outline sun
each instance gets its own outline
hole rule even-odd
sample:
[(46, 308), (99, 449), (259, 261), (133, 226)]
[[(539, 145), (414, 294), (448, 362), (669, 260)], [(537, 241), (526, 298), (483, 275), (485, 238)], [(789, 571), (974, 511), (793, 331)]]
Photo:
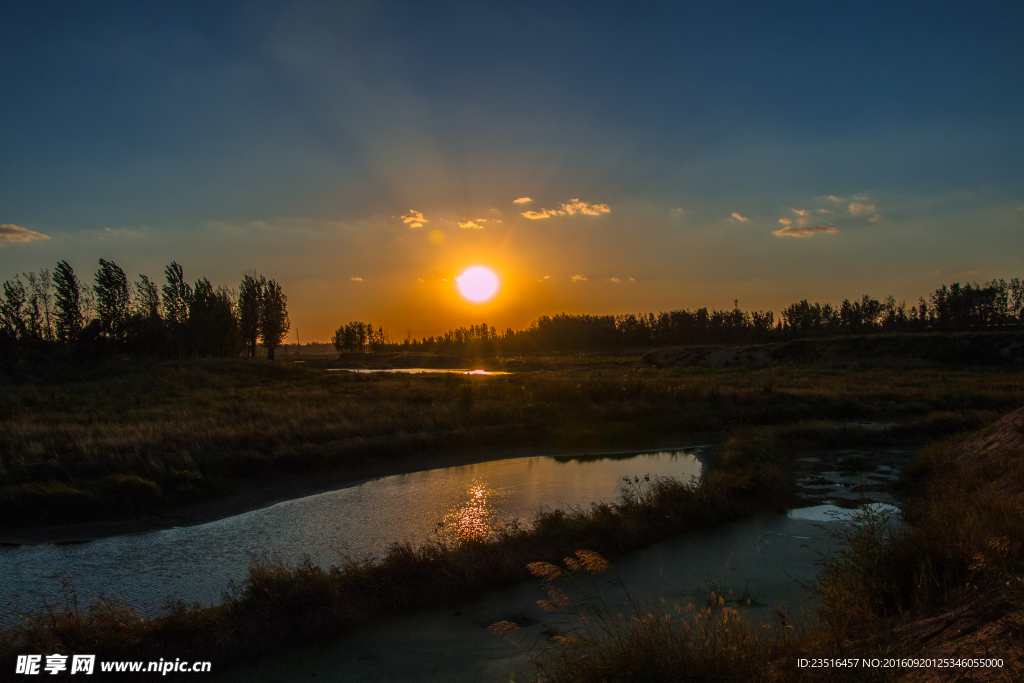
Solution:
[(480, 304), (487, 302), (497, 294), (500, 286), (499, 278), (493, 270), (483, 266), (473, 266), (468, 268), (455, 278), (457, 288), (462, 297), (471, 303)]

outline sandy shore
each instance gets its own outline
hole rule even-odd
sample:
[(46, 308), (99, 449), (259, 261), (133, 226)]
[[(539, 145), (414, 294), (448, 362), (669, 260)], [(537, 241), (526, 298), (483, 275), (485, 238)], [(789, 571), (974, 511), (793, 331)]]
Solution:
[(573, 450), (536, 447), (492, 448), (455, 453), (426, 452), (371, 466), (313, 474), (291, 475), (253, 482), (250, 487), (207, 502), (159, 514), (131, 519), (56, 526), (27, 526), (21, 529), (0, 529), (0, 545), (85, 542), (96, 539), (206, 523), (274, 505), (281, 502), (357, 485), (378, 478), (433, 469), (524, 457), (576, 457), (638, 454), (658, 450), (683, 450), (710, 443), (715, 438), (711, 435), (689, 435), (682, 437), (653, 439), (633, 449), (601, 449)]

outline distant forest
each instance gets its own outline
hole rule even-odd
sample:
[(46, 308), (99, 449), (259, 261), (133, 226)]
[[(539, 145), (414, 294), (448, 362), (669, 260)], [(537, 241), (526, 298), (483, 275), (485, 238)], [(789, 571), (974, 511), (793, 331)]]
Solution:
[(244, 275), (237, 290), (214, 286), (204, 277), (190, 285), (185, 279), (182, 267), (174, 261), (164, 269), (166, 283), (161, 286), (143, 274), (133, 283), (114, 262), (101, 259), (92, 284), (81, 280), (66, 261), (59, 262), (53, 270), (25, 273), (3, 282), (0, 303), (0, 368), (11, 368), (20, 361), (39, 362), (62, 358), (80, 360), (102, 359), (114, 356), (195, 358), (200, 357), (256, 356), (258, 344), (262, 344), (271, 360), (290, 329), (286, 297), (278, 283), (253, 273)]
[(393, 342), (381, 326), (355, 322), (340, 327), (333, 340), (338, 352), (421, 351), (449, 354), (512, 355), (548, 351), (638, 348), (655, 346), (758, 343), (813, 337), (882, 333), (946, 332), (1019, 329), (1024, 321), (1024, 287), (1018, 277), (1008, 281), (1000, 279), (983, 284), (943, 285), (911, 307), (889, 296), (880, 301), (864, 294), (859, 300), (844, 300), (839, 306), (802, 300), (785, 308), (777, 320), (773, 311), (743, 311), (736, 305), (732, 310), (686, 309), (667, 312), (600, 316), (562, 314), (537, 318), (528, 329), (499, 331), (485, 323), (451, 330), (443, 335)]
[[(244, 273), (237, 290), (214, 286), (204, 277), (189, 285), (176, 261), (166, 267), (162, 286), (142, 274), (133, 283), (114, 262), (101, 259), (92, 283), (81, 280), (65, 260), (58, 263), (52, 272), (46, 269), (16, 276), (3, 283), (0, 304), (0, 369), (10, 369), (23, 360), (32, 363), (59, 359), (88, 360), (119, 356), (160, 358), (257, 357), (261, 346), (271, 360), (290, 330), (286, 297), (279, 283), (253, 273)], [(528, 329), (499, 331), (486, 324), (455, 328), (442, 335), (396, 341), (383, 326), (354, 321), (341, 325), (331, 341), (338, 353), (431, 352), (454, 355), (512, 355), (542, 352), (682, 345), (760, 343), (806, 337), (872, 334), (882, 332), (946, 332), (1020, 329), (1024, 320), (1024, 288), (1019, 278), (984, 283), (944, 285), (911, 307), (889, 296), (880, 301), (867, 295), (835, 305), (802, 300), (785, 308), (777, 319), (772, 311), (744, 311), (736, 304), (732, 310), (687, 309), (647, 314), (541, 316)]]

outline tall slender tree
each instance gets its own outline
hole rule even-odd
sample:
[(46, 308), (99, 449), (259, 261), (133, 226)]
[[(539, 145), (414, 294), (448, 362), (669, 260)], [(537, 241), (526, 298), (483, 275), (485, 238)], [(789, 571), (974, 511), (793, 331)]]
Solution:
[(187, 324), (189, 316), (189, 308), (193, 293), (191, 288), (184, 279), (182, 268), (177, 262), (173, 262), (164, 269), (167, 283), (162, 287), (164, 319), (169, 329), (172, 345), (178, 355), (182, 356), (188, 354)]
[(56, 334), (59, 342), (65, 344), (75, 343), (83, 327), (83, 317), (81, 307), (81, 284), (70, 265), (63, 259), (57, 265), (54, 270)]
[(99, 259), (100, 269), (96, 272), (94, 289), (96, 296), (96, 309), (103, 331), (119, 341), (123, 340), (130, 309), (130, 298), (128, 280), (123, 270), (113, 262)]
[(283, 294), (281, 286), (274, 280), (268, 280), (263, 292), (260, 320), (260, 340), (267, 349), (268, 359), (274, 360), (274, 351), (285, 339), (290, 328), (290, 323), (286, 307), (287, 297)]
[(265, 278), (254, 273), (246, 273), (241, 281), (238, 292), (238, 312), (240, 333), (246, 347), (246, 354), (250, 357), (256, 357), (256, 348), (260, 330), (260, 323), (263, 297), (266, 286)]

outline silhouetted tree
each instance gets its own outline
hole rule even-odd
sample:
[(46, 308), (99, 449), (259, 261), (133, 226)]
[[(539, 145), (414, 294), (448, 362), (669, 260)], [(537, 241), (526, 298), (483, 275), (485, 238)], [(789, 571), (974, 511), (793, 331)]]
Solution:
[(66, 261), (61, 260), (54, 269), (56, 332), (58, 341), (63, 344), (72, 344), (76, 342), (83, 326), (83, 317), (81, 307), (81, 285), (72, 268)]
[(118, 342), (123, 342), (130, 309), (130, 299), (128, 281), (124, 271), (113, 262), (99, 259), (100, 269), (96, 272), (94, 289), (96, 296), (96, 310), (102, 331)]
[(182, 267), (177, 262), (173, 262), (165, 268), (166, 284), (162, 286), (164, 320), (167, 326), (173, 348), (178, 355), (186, 355), (188, 351), (188, 331), (186, 327), (189, 315), (189, 308), (192, 296), (192, 289), (184, 279)]
[(251, 275), (247, 273), (243, 276), (238, 292), (238, 313), (240, 333), (246, 348), (246, 352), (249, 357), (255, 357), (257, 342), (260, 331), (260, 319), (262, 307), (263, 294), (266, 287), (266, 279), (255, 272)]
[(267, 349), (269, 360), (274, 360), (274, 351), (285, 339), (290, 328), (290, 323), (286, 307), (287, 298), (283, 293), (280, 285), (274, 280), (268, 280), (263, 291), (260, 320), (260, 340)]

